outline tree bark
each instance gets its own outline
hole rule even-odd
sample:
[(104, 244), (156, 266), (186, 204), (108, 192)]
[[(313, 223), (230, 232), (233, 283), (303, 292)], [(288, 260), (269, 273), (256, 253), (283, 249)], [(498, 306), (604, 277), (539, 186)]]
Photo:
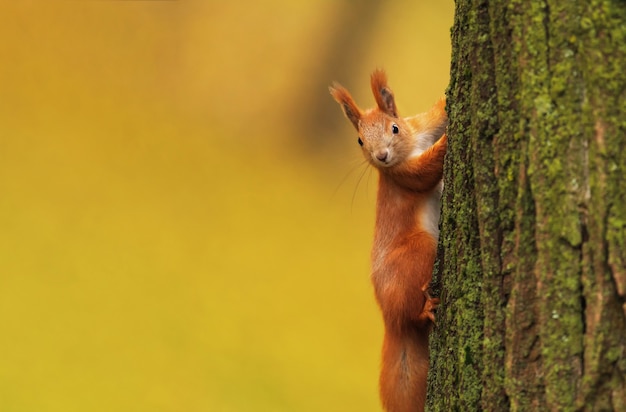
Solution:
[(428, 408), (432, 411), (626, 411), (626, 2), (612, 0), (575, 0), (521, 1), (457, 0), (452, 37), (452, 68), (448, 92), (449, 142), (444, 175), (444, 191), (439, 257), (433, 280), (434, 294), (442, 297), (432, 337)]

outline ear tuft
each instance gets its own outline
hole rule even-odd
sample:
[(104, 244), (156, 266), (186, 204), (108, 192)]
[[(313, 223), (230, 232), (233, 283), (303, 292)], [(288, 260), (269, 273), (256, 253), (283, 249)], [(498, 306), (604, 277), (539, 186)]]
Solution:
[(336, 102), (337, 101), (340, 105), (345, 115), (352, 124), (358, 131), (358, 124), (361, 117), (361, 112), (348, 91), (342, 86), (335, 82), (329, 88), (330, 93)]
[(397, 110), (393, 94), (387, 83), (387, 77), (385, 71), (381, 69), (376, 69), (371, 76), (371, 88), (378, 107), (382, 111), (393, 117), (398, 117)]

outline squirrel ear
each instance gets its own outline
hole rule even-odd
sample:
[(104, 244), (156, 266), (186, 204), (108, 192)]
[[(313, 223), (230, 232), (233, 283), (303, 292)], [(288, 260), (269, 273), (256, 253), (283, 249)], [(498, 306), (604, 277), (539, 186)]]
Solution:
[(329, 89), (330, 93), (334, 99), (336, 101), (340, 104), (346, 117), (347, 117), (356, 129), (358, 130), (358, 126), (361, 116), (361, 112), (348, 91), (342, 86), (335, 82)]
[(398, 117), (395, 101), (393, 94), (387, 83), (387, 76), (383, 69), (376, 69), (371, 76), (371, 86), (378, 108), (382, 111), (393, 117)]

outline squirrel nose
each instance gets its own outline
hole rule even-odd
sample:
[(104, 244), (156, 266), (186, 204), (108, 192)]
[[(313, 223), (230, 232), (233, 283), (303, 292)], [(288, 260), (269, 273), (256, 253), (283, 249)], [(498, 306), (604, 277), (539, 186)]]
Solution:
[(375, 156), (379, 161), (383, 162), (387, 159), (389, 151), (387, 150), (389, 149), (383, 149), (385, 150), (378, 151)]

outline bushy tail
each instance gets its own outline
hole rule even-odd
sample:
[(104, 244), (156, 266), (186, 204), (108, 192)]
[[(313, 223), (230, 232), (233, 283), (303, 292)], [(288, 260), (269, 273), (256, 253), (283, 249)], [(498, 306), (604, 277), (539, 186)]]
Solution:
[(407, 330), (397, 331), (386, 331), (384, 339), (382, 357), (382, 368), (380, 378), (380, 391), (383, 408), (388, 412), (424, 412), (426, 397), (428, 366), (429, 362), (428, 353), (428, 329), (412, 328)]

